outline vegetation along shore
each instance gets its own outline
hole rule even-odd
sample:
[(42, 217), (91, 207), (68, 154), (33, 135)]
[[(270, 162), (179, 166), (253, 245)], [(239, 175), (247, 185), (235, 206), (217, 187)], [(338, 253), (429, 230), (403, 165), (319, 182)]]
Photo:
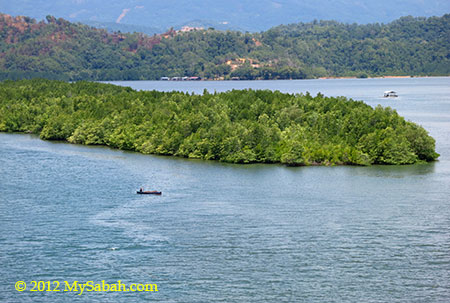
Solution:
[(39, 134), (42, 139), (67, 141), (73, 143), (93, 145), (102, 145), (149, 154), (170, 155), (190, 158), (209, 159), (233, 163), (281, 163), (289, 165), (335, 165), (408, 164), (436, 160), (439, 155), (435, 151), (435, 141), (424, 128), (399, 116), (395, 110), (378, 106), (374, 108), (360, 101), (355, 101), (342, 97), (326, 97), (320, 94), (314, 97), (308, 94), (288, 94), (263, 90), (235, 90), (223, 93), (210, 93), (206, 91), (201, 95), (178, 92), (136, 91), (130, 88), (84, 81), (72, 83), (50, 80), (36, 80), (6, 81), (0, 82), (0, 132), (26, 132)]

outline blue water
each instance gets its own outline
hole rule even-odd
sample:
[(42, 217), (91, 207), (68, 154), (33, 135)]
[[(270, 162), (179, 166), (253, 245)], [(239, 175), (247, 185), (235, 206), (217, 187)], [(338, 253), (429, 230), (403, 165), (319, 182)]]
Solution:
[[(279, 165), (233, 165), (214, 162), (145, 155), (107, 149), (43, 141), (32, 135), (0, 134), (0, 302), (366, 302), (450, 302), (450, 78), (412, 78), (403, 79), (194, 82), (135, 82), (119, 83), (141, 89), (182, 90), (200, 93), (206, 88), (211, 91), (250, 87), (279, 90), (294, 93), (309, 91), (313, 94), (320, 91), (327, 95), (343, 95), (367, 102), (396, 108), (400, 114), (422, 125), (436, 138), (440, 161), (430, 164), (406, 166), (340, 167), (286, 167)], [(139, 283), (154, 283), (158, 285), (158, 293), (94, 292), (84, 293), (15, 291), (14, 284), (18, 281), (80, 281)], [(137, 196), (134, 191), (141, 186), (164, 191), (162, 196)], [(384, 90), (397, 90), (400, 96), (397, 100), (380, 98)]]

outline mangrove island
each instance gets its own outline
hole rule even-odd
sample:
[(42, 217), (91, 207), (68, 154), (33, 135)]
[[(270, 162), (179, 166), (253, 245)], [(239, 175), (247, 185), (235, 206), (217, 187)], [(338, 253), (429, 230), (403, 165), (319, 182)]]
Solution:
[(64, 140), (72, 143), (92, 145), (101, 145), (148, 154), (169, 155), (234, 163), (281, 163), (289, 165), (360, 165), (383, 164), (409, 164), (436, 160), (439, 156), (435, 151), (435, 141), (424, 128), (399, 116), (395, 110), (379, 106), (373, 108), (361, 101), (355, 101), (342, 97), (327, 97), (321, 94), (314, 97), (309, 94), (289, 94), (264, 90), (234, 90), (223, 93), (209, 93), (206, 89), (202, 95), (179, 92), (137, 91), (127, 87), (82, 81), (73, 83), (51, 80), (4, 81), (0, 83), (0, 131), (34, 133), (47, 140)]

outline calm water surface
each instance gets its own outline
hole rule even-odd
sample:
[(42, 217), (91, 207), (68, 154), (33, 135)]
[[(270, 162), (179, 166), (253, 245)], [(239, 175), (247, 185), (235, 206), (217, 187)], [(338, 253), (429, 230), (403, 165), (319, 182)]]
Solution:
[[(385, 166), (363, 167), (308, 167), (290, 168), (278, 165), (232, 165), (212, 162), (143, 155), (107, 149), (42, 141), (31, 135), (0, 134), (0, 302), (373, 302), (450, 302), (450, 78), (413, 78), (406, 79), (198, 82), (124, 82), (116, 83), (140, 89), (179, 90), (201, 93), (203, 89), (225, 91), (234, 88), (270, 89), (293, 93), (305, 92), (343, 95), (375, 105), (391, 106), (408, 119), (420, 123), (436, 138), (440, 161), (431, 164), (395, 167)], [(34, 280), (95, 282), (157, 283), (159, 293), (84, 293), (15, 291), (14, 284), (20, 280), (27, 282)], [(162, 196), (137, 196), (134, 191), (140, 186), (164, 191)], [(380, 98), (384, 90), (397, 90), (400, 96), (397, 100)]]

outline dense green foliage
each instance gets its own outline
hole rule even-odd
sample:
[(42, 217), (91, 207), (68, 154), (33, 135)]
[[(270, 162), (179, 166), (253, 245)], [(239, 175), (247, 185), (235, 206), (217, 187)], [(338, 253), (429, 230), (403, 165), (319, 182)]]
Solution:
[(277, 92), (246, 90), (211, 94), (206, 91), (200, 95), (177, 92), (135, 91), (129, 88), (97, 83), (83, 82), (69, 83), (47, 80), (24, 80), (15, 82), (7, 81), (0, 83), (0, 131), (38, 133), (42, 139), (65, 140), (73, 143), (106, 145), (111, 147), (145, 153), (218, 160), (235, 163), (248, 163), (255, 162), (274, 163), (281, 162), (289, 165), (336, 164), (368, 165), (373, 164), (405, 164), (436, 160), (435, 142), (422, 127), (406, 121), (393, 110), (379, 106), (374, 109), (362, 102), (353, 101), (342, 97), (332, 98), (321, 95), (294, 95)]
[(450, 75), (450, 14), (441, 17), (421, 18), (405, 17), (386, 25), (380, 24), (357, 25), (326, 21), (279, 26), (262, 33), (221, 32), (212, 29), (181, 33), (172, 31), (164, 35), (147, 36), (142, 34), (109, 34), (105, 31), (48, 16), (47, 23), (24, 17), (13, 18), (0, 14), (0, 79), (16, 79), (40, 77), (65, 80), (119, 80), (158, 79), (164, 76), (197, 76), (210, 79), (238, 77), (242, 79), (297, 79), (327, 76), (352, 76), (361, 77), (387, 75)]

